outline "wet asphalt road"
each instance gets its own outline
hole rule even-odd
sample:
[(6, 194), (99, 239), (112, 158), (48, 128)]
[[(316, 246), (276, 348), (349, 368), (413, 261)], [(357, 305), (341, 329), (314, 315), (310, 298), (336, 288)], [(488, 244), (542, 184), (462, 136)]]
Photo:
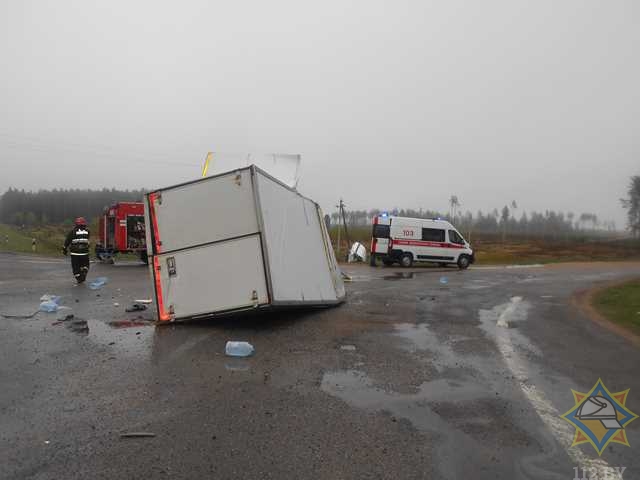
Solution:
[[(18, 315), (34, 313), (44, 292), (61, 295), (65, 310), (28, 319), (0, 318), (0, 479), (151, 478), (320, 478), (573, 479), (575, 466), (590, 466), (607, 473), (611, 467), (626, 467), (624, 479), (640, 478), (640, 420), (626, 428), (631, 447), (612, 443), (599, 459), (590, 445), (569, 448), (574, 430), (558, 416), (573, 406), (571, 389), (587, 392), (600, 376), (611, 392), (631, 388), (627, 406), (640, 414), (640, 351), (629, 342), (600, 327), (569, 301), (575, 291), (628, 276), (640, 276), (640, 263), (571, 265), (537, 268), (446, 269), (422, 268), (411, 271), (389, 268), (345, 267), (354, 277), (346, 304), (336, 309), (266, 315), (159, 327), (152, 326), (153, 312), (124, 313), (129, 302), (152, 295), (147, 268), (135, 264), (93, 265), (89, 278), (106, 275), (110, 282), (98, 291), (73, 286), (69, 264), (61, 260), (0, 254), (0, 313)], [(226, 340), (249, 340), (256, 348), (255, 357), (231, 360), (223, 355)], [(76, 331), (55, 320), (71, 313), (88, 321), (89, 331)], [(120, 432), (154, 432), (154, 438), (121, 439)]]

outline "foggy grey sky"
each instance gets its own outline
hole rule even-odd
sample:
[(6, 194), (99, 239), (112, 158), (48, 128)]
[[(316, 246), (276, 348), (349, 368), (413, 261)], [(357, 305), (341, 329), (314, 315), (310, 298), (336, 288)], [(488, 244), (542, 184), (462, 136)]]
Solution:
[(0, 191), (12, 186), (29, 189), (61, 187), (159, 187), (198, 177), (206, 151), (302, 153), (301, 192), (331, 211), (340, 195), (351, 208), (418, 207), (448, 211), (447, 198), (457, 193), (464, 210), (497, 209), (515, 199), (523, 211), (554, 209), (577, 212), (590, 211), (622, 228), (625, 216), (619, 201), (632, 174), (640, 174), (640, 61), (640, 5), (634, 1), (376, 1), (162, 2), (2, 1), (0, 5), (2, 74), (0, 78)]

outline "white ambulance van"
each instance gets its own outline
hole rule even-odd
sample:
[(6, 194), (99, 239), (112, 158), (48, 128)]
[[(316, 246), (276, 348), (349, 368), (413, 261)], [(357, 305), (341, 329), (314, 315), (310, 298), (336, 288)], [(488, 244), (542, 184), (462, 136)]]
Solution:
[(453, 225), (446, 221), (437, 219), (422, 219), (390, 216), (383, 214), (373, 218), (373, 227), (370, 262), (373, 267), (378, 257), (386, 265), (397, 263), (404, 267), (411, 267), (414, 262), (428, 262), (435, 263), (445, 266), (449, 264), (455, 264), (461, 269), (465, 269), (475, 261), (474, 253), (471, 247)]

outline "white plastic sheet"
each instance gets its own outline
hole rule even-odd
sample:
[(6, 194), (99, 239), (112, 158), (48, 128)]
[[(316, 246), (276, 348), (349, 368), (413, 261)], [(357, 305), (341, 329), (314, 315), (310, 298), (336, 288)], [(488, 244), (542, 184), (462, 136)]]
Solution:
[(207, 176), (211, 176), (231, 171), (232, 170), (249, 166), (253, 164), (266, 172), (281, 182), (292, 188), (296, 188), (298, 183), (301, 160), (301, 155), (297, 154), (291, 154), (271, 153), (267, 154), (253, 153), (242, 153), (212, 152), (213, 154), (207, 172)]

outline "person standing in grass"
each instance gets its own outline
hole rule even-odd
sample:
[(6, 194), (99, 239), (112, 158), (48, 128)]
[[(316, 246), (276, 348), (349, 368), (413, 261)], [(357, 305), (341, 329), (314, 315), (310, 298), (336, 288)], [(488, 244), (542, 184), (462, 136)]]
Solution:
[(74, 223), (74, 228), (68, 234), (65, 240), (62, 253), (66, 256), (70, 252), (71, 260), (72, 270), (78, 284), (83, 283), (89, 270), (89, 232), (86, 220), (82, 217), (78, 217)]
[(37, 241), (35, 237), (33, 237), (32, 240), (32, 251), (35, 252), (36, 252), (37, 248)]

